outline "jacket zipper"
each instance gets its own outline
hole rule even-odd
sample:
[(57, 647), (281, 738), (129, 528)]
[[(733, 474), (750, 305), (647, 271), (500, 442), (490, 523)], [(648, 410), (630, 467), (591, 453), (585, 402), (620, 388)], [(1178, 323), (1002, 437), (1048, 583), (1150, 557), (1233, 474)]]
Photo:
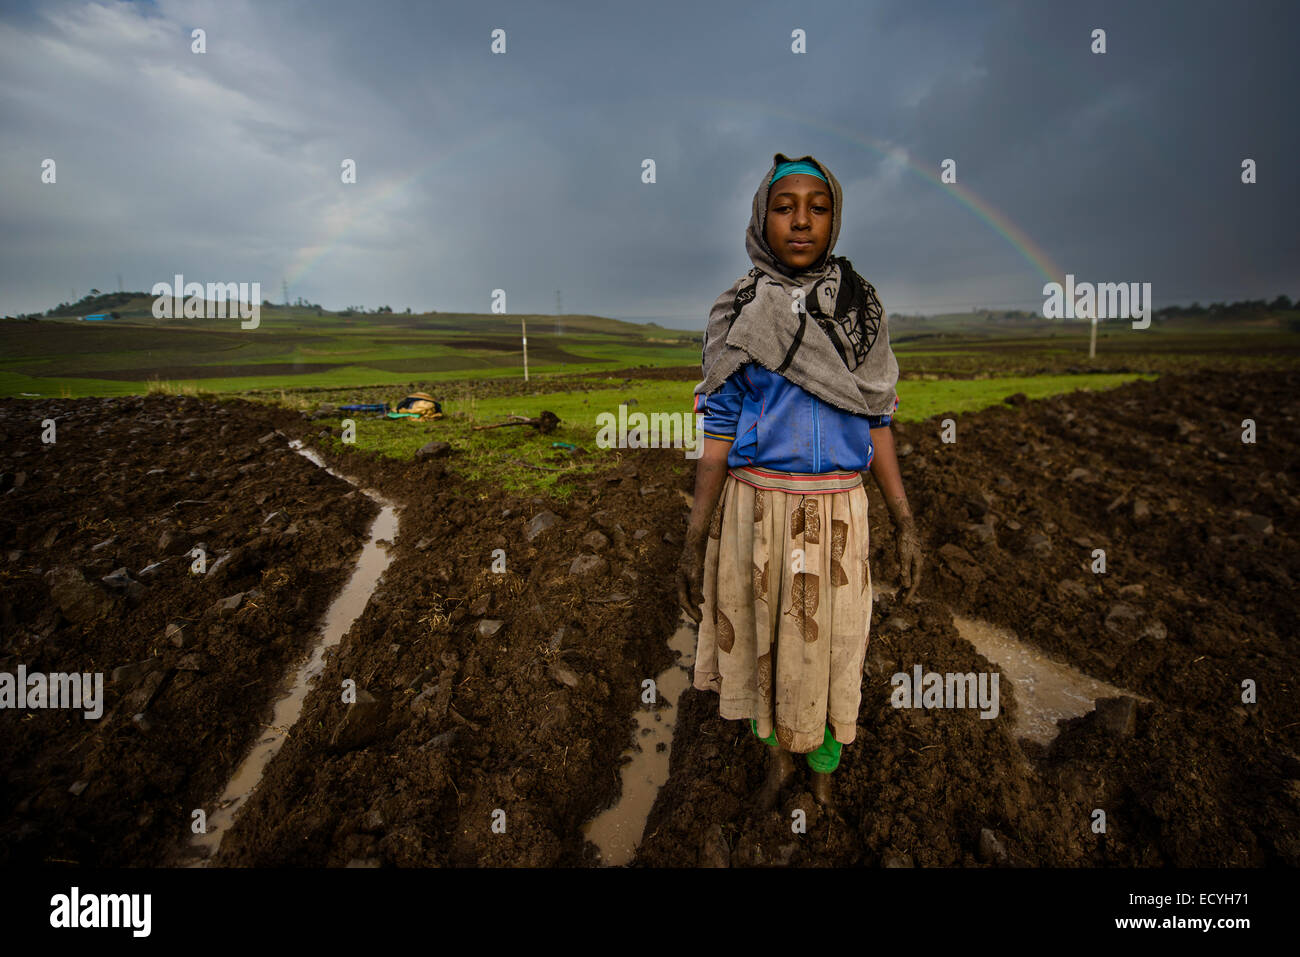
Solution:
[(818, 409), (818, 400), (812, 396), (813, 426), (813, 432), (814, 444), (813, 455), (814, 473), (820, 473), (820, 439)]

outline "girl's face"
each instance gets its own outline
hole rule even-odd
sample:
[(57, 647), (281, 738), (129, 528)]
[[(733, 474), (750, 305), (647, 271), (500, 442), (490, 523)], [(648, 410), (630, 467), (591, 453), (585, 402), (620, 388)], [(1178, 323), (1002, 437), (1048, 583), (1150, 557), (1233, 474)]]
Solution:
[(807, 174), (792, 174), (783, 177), (772, 184), (768, 199), (764, 235), (769, 246), (780, 261), (795, 271), (806, 269), (820, 258), (828, 246), (832, 223), (832, 198), (827, 186), (821, 179)]

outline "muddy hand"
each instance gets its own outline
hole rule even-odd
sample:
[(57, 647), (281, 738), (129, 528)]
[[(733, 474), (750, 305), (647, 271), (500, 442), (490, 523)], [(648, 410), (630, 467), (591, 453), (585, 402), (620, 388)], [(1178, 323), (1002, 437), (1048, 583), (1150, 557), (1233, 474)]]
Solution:
[(704, 555), (707, 542), (702, 535), (696, 536), (689, 533), (678, 567), (678, 603), (688, 617), (698, 624), (701, 622), (703, 597), (702, 591)]
[(897, 552), (900, 569), (901, 583), (907, 590), (902, 603), (910, 603), (920, 584), (923, 560), (920, 538), (913, 520), (906, 519), (898, 530), (897, 545)]

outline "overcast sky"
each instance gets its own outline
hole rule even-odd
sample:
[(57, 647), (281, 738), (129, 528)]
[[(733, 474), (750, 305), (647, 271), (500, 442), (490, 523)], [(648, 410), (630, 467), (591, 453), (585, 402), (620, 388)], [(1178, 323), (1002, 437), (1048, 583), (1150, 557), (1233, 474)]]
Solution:
[[(178, 273), (198, 282), (261, 281), (263, 299), (304, 298), (334, 310), (349, 305), (488, 312), (493, 289), (505, 289), (509, 313), (556, 311), (608, 315), (701, 330), (711, 302), (750, 266), (742, 241), (753, 193), (774, 152), (815, 155), (839, 176), (846, 197), (838, 249), (877, 287), (888, 312), (932, 313), (979, 306), (1040, 309), (1046, 280), (1151, 282), (1155, 304), (1300, 295), (1296, 38), (1300, 8), (1295, 2), (819, 2), (475, 3), (240, 0), (140, 3), (0, 2), (0, 315), (44, 309), (90, 290), (145, 289)], [(944, 159), (956, 160), (957, 186), (938, 181)], [(357, 184), (340, 183), (342, 160), (356, 160)], [(1242, 159), (1256, 160), (1258, 183), (1241, 183)], [(41, 163), (56, 160), (57, 183), (41, 184)], [(1094, 28), (1106, 30), (1106, 54), (1090, 52)], [(191, 53), (192, 30), (205, 30), (207, 53)], [(506, 53), (491, 53), (493, 29), (505, 30)], [(806, 54), (791, 52), (793, 30), (806, 31)], [(643, 159), (655, 160), (657, 182), (642, 183)]]

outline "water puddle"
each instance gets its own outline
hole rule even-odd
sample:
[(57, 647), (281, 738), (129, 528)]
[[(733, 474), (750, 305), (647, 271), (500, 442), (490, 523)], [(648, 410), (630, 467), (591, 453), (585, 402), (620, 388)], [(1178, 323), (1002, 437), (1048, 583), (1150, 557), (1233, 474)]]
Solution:
[(681, 654), (680, 658), (656, 678), (657, 696), (671, 707), (654, 709), (647, 705), (636, 713), (636, 746), (624, 753), (633, 759), (623, 767), (621, 774), (621, 795), (617, 802), (583, 827), (583, 833), (599, 850), (602, 863), (608, 866), (624, 866), (632, 860), (643, 835), (648, 816), (661, 788), (668, 778), (673, 732), (676, 720), (678, 698), (691, 683), (698, 626), (683, 614), (676, 632), (669, 640), (669, 647)]
[[(1013, 681), (1019, 710), (1013, 729), (1014, 734), (1046, 746), (1059, 734), (1058, 721), (1082, 716), (1095, 708), (1096, 698), (1126, 695), (1147, 704), (1151, 699), (1092, 677), (1063, 662), (1059, 661), (1020, 639), (1009, 629), (985, 620), (963, 616), (949, 609), (956, 632), (982, 655), (997, 666), (1004, 680)], [(902, 591), (897, 585), (876, 581), (872, 586), (877, 595), (884, 593), (897, 600)]]
[(1058, 734), (1057, 721), (1081, 716), (1094, 709), (1096, 698), (1127, 695), (1144, 702), (1149, 699), (1094, 678), (1049, 657), (1039, 650), (1019, 639), (1009, 630), (986, 621), (961, 616), (954, 613), (951, 620), (961, 637), (972, 644), (978, 652), (998, 666), (1004, 678), (1014, 682), (1016, 700), (1019, 706), (1013, 733), (1047, 746)]
[[(271, 722), (229, 781), (214, 812), (207, 817), (206, 833), (192, 836), (191, 845), (202, 857), (190, 866), (204, 866), (217, 851), (236, 814), (255, 790), (267, 766), (280, 749), (300, 715), (311, 685), (324, 669), (326, 651), (337, 644), (363, 611), (392, 558), (388, 547), (395, 539), (398, 528), (397, 507), (370, 489), (360, 490), (382, 507), (373, 522), (351, 577), (328, 609), (309, 657), (286, 680), (287, 691), (275, 703)], [(328, 467), (317, 453), (302, 447), (301, 441), (293, 440), (288, 446), (331, 474), (355, 485), (348, 477)]]

